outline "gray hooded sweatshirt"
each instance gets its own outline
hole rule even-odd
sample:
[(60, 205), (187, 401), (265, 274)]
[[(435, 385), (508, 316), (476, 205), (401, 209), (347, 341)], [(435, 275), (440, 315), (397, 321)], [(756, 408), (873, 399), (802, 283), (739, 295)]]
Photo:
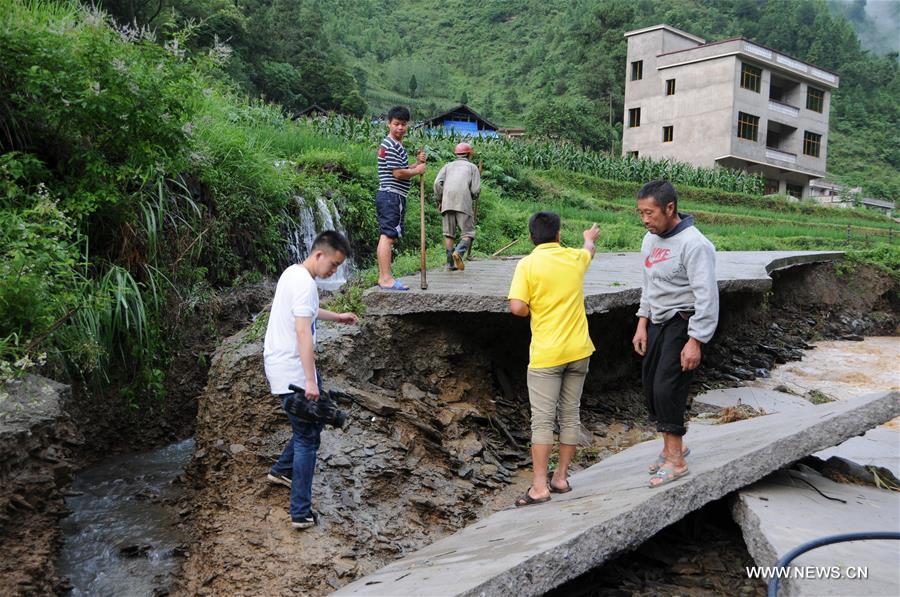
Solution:
[(693, 216), (680, 214), (681, 221), (676, 227), (660, 235), (648, 233), (644, 237), (641, 250), (643, 273), (642, 290), (638, 316), (647, 317), (654, 323), (662, 323), (681, 312), (692, 313), (688, 325), (688, 335), (705, 344), (712, 338), (718, 323), (719, 302), (715, 263), (715, 247), (693, 224)]

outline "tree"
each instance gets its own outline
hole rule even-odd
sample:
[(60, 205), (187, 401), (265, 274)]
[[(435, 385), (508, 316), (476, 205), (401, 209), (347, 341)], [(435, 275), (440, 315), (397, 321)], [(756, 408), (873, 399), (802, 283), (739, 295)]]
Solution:
[(461, 104), (465, 105), (469, 103), (469, 98), (467, 92), (464, 90), (461, 95), (460, 100), (459, 99), (460, 103)]
[(408, 85), (409, 93), (410, 97), (416, 97), (416, 93), (418, 88), (418, 82), (414, 73), (410, 78)]
[(559, 98), (539, 101), (532, 105), (526, 117), (526, 121), (530, 134), (566, 140), (591, 149), (607, 150), (614, 146), (616, 131), (600, 115), (596, 106), (584, 97), (571, 99)]

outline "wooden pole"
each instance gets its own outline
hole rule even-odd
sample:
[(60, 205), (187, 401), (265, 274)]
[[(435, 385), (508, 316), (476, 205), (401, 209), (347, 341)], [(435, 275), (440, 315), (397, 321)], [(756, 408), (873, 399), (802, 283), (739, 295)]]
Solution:
[(422, 290), (427, 290), (428, 286), (426, 276), (426, 243), (425, 220), (425, 188), (424, 173), (420, 177), (420, 266), (420, 286)]
[(514, 245), (522, 239), (516, 239), (504, 246), (499, 249), (490, 256), (492, 257), (496, 257), (507, 249)]
[[(473, 220), (477, 227), (477, 221), (479, 200), (477, 197), (474, 202), (474, 206), (473, 211), (474, 211)], [(466, 259), (471, 261), (473, 252), (472, 248), (474, 245), (474, 238), (473, 238), (467, 252)], [(478, 167), (479, 175), (481, 175), (483, 168), (483, 160), (480, 160)]]

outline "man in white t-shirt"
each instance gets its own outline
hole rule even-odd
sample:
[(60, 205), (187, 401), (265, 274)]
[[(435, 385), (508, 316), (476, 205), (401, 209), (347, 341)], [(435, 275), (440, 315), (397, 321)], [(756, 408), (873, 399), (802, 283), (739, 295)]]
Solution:
[[(269, 473), (268, 480), (291, 487), (290, 511), (293, 529), (306, 529), (316, 524), (318, 518), (311, 508), (312, 482), (323, 423), (296, 418), (287, 408), (293, 400), (317, 400), (324, 389), (316, 368), (314, 351), (317, 318), (347, 324), (356, 324), (359, 318), (352, 312), (336, 313), (319, 308), (319, 298), (315, 278), (327, 278), (333, 275), (349, 254), (351, 248), (346, 238), (337, 231), (325, 231), (318, 235), (312, 245), (309, 256), (301, 263), (288, 267), (279, 278), (269, 317), (264, 346), (265, 371), (273, 394), (280, 396), (294, 434)], [(304, 388), (304, 392), (294, 392), (288, 388), (291, 384)]]

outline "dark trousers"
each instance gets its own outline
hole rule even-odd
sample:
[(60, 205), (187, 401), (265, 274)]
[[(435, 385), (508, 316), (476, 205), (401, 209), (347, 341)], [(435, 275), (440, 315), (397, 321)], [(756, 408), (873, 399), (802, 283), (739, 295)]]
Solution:
[(642, 362), (642, 379), (645, 398), (652, 419), (656, 421), (657, 431), (679, 435), (687, 433), (684, 421), (689, 387), (693, 377), (693, 371), (687, 372), (682, 371), (680, 354), (689, 338), (687, 320), (677, 314), (670, 319), (660, 324), (649, 323), (648, 328), (647, 353)]
[[(305, 399), (305, 392), (281, 394), (282, 405), (292, 427), (292, 437), (287, 444), (277, 462), (273, 465), (271, 472), (276, 475), (281, 475), (291, 478), (290, 514), (293, 521), (297, 521), (311, 514), (311, 498), (313, 477), (323, 424), (310, 422), (296, 417), (285, 408), (290, 399)], [(320, 394), (324, 392), (321, 378), (317, 373)]]

